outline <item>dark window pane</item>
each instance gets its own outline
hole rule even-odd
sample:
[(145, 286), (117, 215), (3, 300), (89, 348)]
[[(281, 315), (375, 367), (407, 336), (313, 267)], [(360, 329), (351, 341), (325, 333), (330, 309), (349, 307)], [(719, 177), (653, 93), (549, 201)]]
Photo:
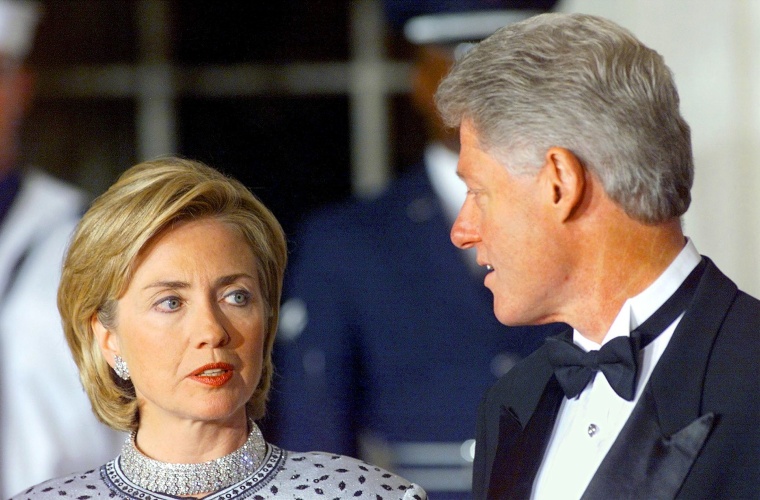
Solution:
[(239, 2), (212, 0), (187, 0), (177, 3), (177, 21), (175, 54), (180, 62), (188, 64), (222, 64), (244, 62), (272, 63), (277, 62), (343, 60), (348, 58), (348, 0), (291, 0)]
[(43, 168), (64, 179), (79, 185), (93, 194), (98, 194), (107, 188), (123, 170), (135, 163), (135, 138), (134, 134), (135, 106), (132, 101), (125, 99), (37, 99), (25, 124), (22, 143), (22, 154), (25, 162)]
[(343, 198), (350, 193), (348, 102), (345, 97), (271, 98), (253, 99), (183, 99), (180, 106), (180, 149), (183, 155), (203, 161), (237, 178), (252, 190), (275, 214), (288, 234), (292, 235), (299, 219), (304, 213), (321, 204)]
[(31, 60), (38, 64), (49, 66), (73, 64), (94, 64), (127, 63), (136, 61), (136, 40), (134, 16), (134, 2), (129, 0), (48, 0), (44, 3), (43, 15)]
[(415, 110), (409, 95), (392, 95), (390, 102), (391, 106), (389, 131), (392, 150), (392, 162), (397, 173), (403, 172), (410, 167), (422, 162), (427, 138), (424, 118)]

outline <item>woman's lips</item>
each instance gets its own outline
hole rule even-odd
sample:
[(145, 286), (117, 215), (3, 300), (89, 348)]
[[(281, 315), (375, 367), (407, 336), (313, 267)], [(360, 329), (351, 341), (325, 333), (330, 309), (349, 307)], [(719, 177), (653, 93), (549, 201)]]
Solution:
[(202, 366), (189, 375), (191, 379), (206, 385), (217, 387), (222, 386), (232, 378), (234, 367), (227, 363), (213, 363)]

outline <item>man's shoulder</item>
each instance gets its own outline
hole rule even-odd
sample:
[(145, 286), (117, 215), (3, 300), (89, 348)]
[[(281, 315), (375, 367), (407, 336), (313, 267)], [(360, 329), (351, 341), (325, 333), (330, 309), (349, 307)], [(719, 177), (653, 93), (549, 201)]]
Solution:
[(750, 363), (745, 366), (738, 365), (732, 361), (736, 355), (745, 356), (750, 355), (755, 359), (760, 359), (760, 300), (742, 291), (738, 291), (723, 319), (713, 346), (711, 359), (712, 363), (723, 361), (732, 366), (733, 371), (748, 370), (752, 373), (756, 373), (755, 363)]
[(732, 308), (729, 312), (729, 314), (739, 316), (746, 316), (754, 318), (759, 322), (751, 323), (745, 326), (753, 326), (757, 328), (760, 327), (760, 300), (753, 296), (743, 291), (739, 290)]
[(729, 331), (757, 336), (760, 331), (760, 300), (739, 289), (735, 283), (721, 271), (710, 259), (705, 257), (708, 264), (703, 277), (698, 286), (697, 294), (692, 305), (692, 310), (686, 315), (689, 319), (700, 325), (705, 323), (708, 328), (714, 323), (722, 335)]

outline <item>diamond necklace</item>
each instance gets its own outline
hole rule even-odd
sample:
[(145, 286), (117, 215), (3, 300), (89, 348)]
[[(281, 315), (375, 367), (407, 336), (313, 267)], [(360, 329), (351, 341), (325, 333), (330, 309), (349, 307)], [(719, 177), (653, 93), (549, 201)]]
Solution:
[(207, 462), (194, 464), (168, 463), (151, 459), (140, 452), (135, 445), (136, 431), (133, 431), (122, 447), (120, 461), (122, 471), (135, 484), (150, 491), (178, 496), (184, 496), (217, 491), (243, 480), (254, 472), (261, 464), (265, 454), (266, 444), (257, 425), (251, 419), (248, 438), (242, 447), (225, 456)]

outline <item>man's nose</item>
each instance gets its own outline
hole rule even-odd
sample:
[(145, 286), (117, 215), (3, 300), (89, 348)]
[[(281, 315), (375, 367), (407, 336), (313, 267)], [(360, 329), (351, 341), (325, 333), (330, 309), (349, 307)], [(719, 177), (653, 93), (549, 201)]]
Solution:
[(465, 249), (470, 248), (479, 241), (479, 234), (467, 201), (462, 207), (451, 229), (450, 236), (452, 243), (460, 249)]

